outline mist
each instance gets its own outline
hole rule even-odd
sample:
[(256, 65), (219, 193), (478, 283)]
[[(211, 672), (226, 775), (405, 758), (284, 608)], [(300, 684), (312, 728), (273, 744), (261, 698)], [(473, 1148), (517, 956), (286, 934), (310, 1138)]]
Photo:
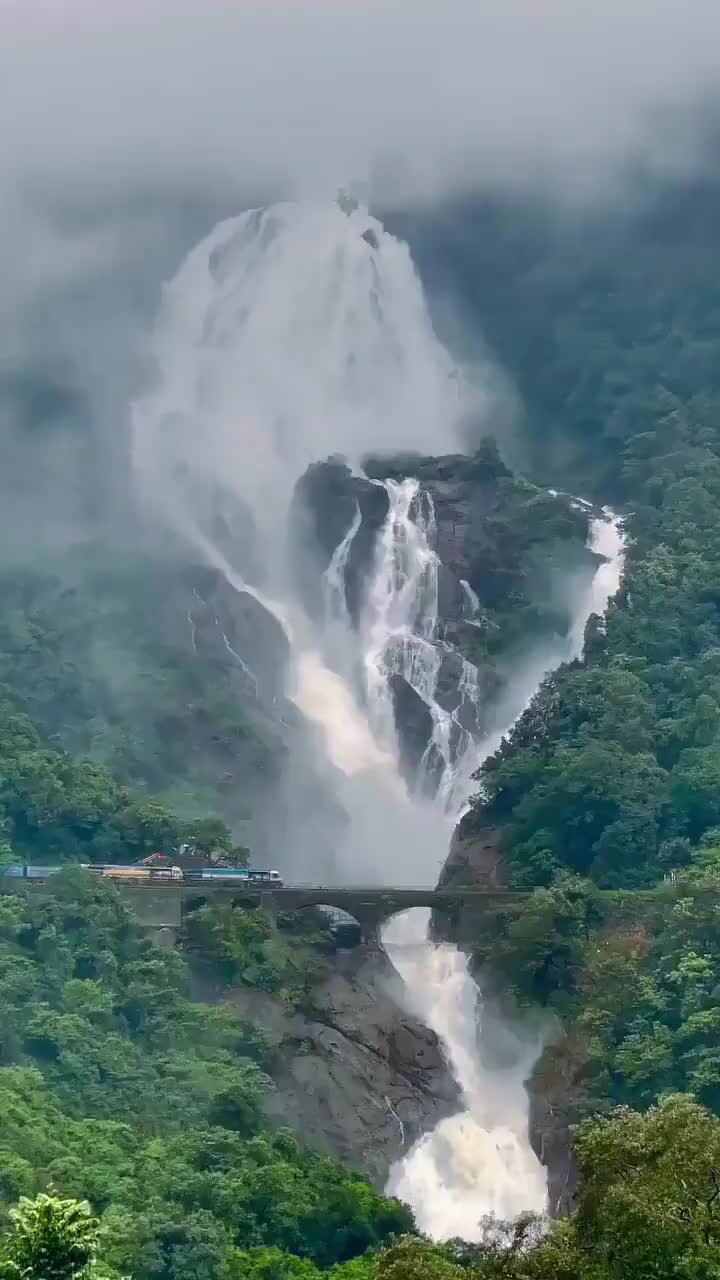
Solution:
[[(5, 538), (5, 552), (76, 541), (98, 525), (127, 525), (128, 406), (149, 373), (149, 335), (162, 288), (191, 249), (221, 220), (280, 196), (325, 200), (344, 184), (377, 211), (402, 210), (481, 189), (538, 195), (559, 206), (631, 200), (648, 177), (691, 174), (704, 164), (716, 97), (716, 54), (720, 13), (710, 0), (690, 0), (681, 14), (673, 0), (551, 1), (540, 8), (531, 0), (432, 0), (419, 7), (406, 0), (245, 0), (159, 0), (149, 9), (135, 0), (107, 0), (98, 6), (79, 0), (0, 0), (0, 142), (4, 159), (0, 185), (0, 439), (18, 460), (24, 447), (22, 494), (8, 481), (13, 524), (41, 494), (35, 530), (28, 519), (22, 538)], [(44, 429), (41, 448), (27, 441), (29, 424)], [(459, 325), (458, 340), (478, 351)]]
[[(150, 348), (157, 371), (151, 393), (137, 401), (133, 412), (135, 467), (154, 498), (173, 489), (178, 475), (193, 474), (217, 491), (229, 488), (251, 511), (269, 577), (277, 593), (287, 534), (284, 518), (296, 483), (309, 464), (338, 452), (357, 467), (366, 453), (413, 451), (431, 453), (460, 447), (462, 423), (483, 413), (483, 387), (471, 387), (434, 335), (424, 296), (406, 245), (388, 235), (362, 208), (345, 215), (336, 204), (279, 205), (220, 224), (191, 254), (166, 289)], [(176, 497), (175, 519), (182, 523), (185, 492)], [(379, 239), (377, 253), (362, 237), (369, 231)]]
[(692, 113), (716, 93), (720, 13), (711, 0), (689, 0), (682, 10), (673, 0), (584, 0), (547, 0), (430, 0), (420, 7), (409, 0), (179, 0), (158, 0), (150, 9), (135, 0), (106, 0), (100, 7), (78, 0), (4, 0), (3, 43), (0, 52), (0, 141), (12, 188), (121, 193), (133, 186), (184, 181), (235, 193), (277, 185), (294, 196), (331, 194), (338, 182), (360, 182), (374, 204), (432, 196), (486, 182), (598, 191), (632, 158), (660, 170), (693, 166)]

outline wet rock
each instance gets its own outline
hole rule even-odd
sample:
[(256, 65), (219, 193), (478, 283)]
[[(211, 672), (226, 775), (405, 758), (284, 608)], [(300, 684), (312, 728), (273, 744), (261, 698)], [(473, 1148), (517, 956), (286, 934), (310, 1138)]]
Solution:
[(373, 562), (377, 536), (385, 524), (390, 501), (384, 487), (352, 472), (342, 458), (332, 458), (309, 466), (296, 485), (290, 517), (291, 540), (290, 551), (303, 598), (310, 612), (317, 615), (323, 608), (321, 576), (327, 568), (334, 552), (346, 535), (359, 511), (361, 522), (350, 548), (345, 574), (346, 604), (351, 618), (357, 618), (363, 596), (365, 584)]
[(478, 886), (492, 888), (502, 888), (504, 883), (504, 871), (501, 852), (502, 830), (492, 825), (478, 831), (468, 832), (461, 821), (454, 831), (448, 855), (439, 879), (440, 887)]
[(443, 709), (449, 712), (455, 711), (460, 704), (461, 698), (459, 687), (463, 675), (464, 665), (462, 655), (453, 649), (447, 649), (443, 654), (438, 673), (436, 692), (436, 700)]
[(463, 618), (464, 602), (463, 590), (457, 577), (445, 564), (441, 562), (438, 572), (438, 614), (445, 624), (452, 622), (458, 622)]
[(395, 673), (389, 676), (389, 683), (392, 695), (394, 712), (401, 750), (401, 764), (405, 776), (410, 785), (415, 779), (422, 759), (429, 745), (433, 731), (433, 720), (428, 706), (414, 689), (401, 675)]
[(548, 1199), (550, 1214), (555, 1217), (571, 1214), (578, 1180), (577, 1167), (572, 1153), (571, 1128), (577, 1117), (578, 1107), (583, 1098), (582, 1078), (587, 1059), (587, 1050), (582, 1038), (575, 1033), (562, 1036), (545, 1050), (528, 1083), (530, 1102), (530, 1135), (532, 1144), (539, 1158), (548, 1170)]
[[(272, 1073), (275, 1087), (265, 1103), (269, 1123), (292, 1127), (305, 1141), (365, 1173), (377, 1188), (383, 1188), (391, 1165), (426, 1131), (459, 1108), (458, 1090), (445, 1065), (436, 1036), (404, 1012), (393, 996), (399, 981), (383, 953), (353, 953), (347, 973), (335, 972), (313, 992), (314, 1014), (291, 1012), (267, 993), (237, 987), (222, 996), (242, 1017), (261, 1027), (276, 1050)], [(196, 990), (195, 994), (207, 999), (209, 993)]]
[(187, 595), (185, 612), (188, 624), (187, 639), (199, 659), (233, 671), (253, 689), (257, 698), (264, 697), (270, 701), (283, 693), (289, 653), (289, 645), (284, 629), (275, 617), (250, 593), (234, 589), (219, 571), (206, 566), (193, 566), (184, 571), (183, 581)]

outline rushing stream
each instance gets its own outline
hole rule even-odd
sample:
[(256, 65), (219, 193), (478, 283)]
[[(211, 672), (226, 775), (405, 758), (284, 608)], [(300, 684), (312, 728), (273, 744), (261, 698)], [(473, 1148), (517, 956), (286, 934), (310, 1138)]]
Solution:
[[(501, 738), (481, 739), (478, 670), (461, 660), (454, 711), (441, 706), (436, 696), (441, 665), (449, 650), (438, 625), (438, 571), (432, 498), (412, 479), (385, 482), (390, 511), (380, 534), (360, 616), (352, 622), (346, 605), (345, 572), (361, 519), (357, 511), (324, 574), (325, 619), (309, 619), (300, 603), (287, 565), (287, 516), (295, 484), (309, 464), (341, 451), (354, 467), (372, 450), (413, 450), (439, 454), (461, 448), (460, 423), (483, 403), (481, 391), (468, 385), (436, 337), (408, 250), (362, 210), (284, 205), (222, 223), (190, 255), (166, 290), (153, 351), (159, 376), (154, 390), (135, 406), (136, 468), (154, 503), (163, 503), (173, 524), (237, 591), (248, 591), (282, 624), (291, 654), (288, 694), (321, 735), (323, 768), (348, 819), (336, 856), (335, 880), (397, 885), (433, 883), (445, 859), (452, 830), (469, 797), (472, 773)], [(404, 981), (409, 1005), (439, 1035), (467, 1108), (423, 1137), (391, 1172), (389, 1187), (411, 1203), (421, 1228), (434, 1236), (475, 1238), (484, 1215), (545, 1209), (546, 1177), (529, 1143), (526, 1079), (539, 1047), (519, 1045), (513, 1067), (493, 1072), (483, 1066), (477, 1043), (483, 1004), (463, 956), (452, 946), (433, 947), (428, 940), (426, 914), (411, 913), (392, 922), (383, 936), (388, 955)], [(610, 513), (591, 522), (591, 545), (607, 557), (575, 604), (572, 630), (553, 652), (538, 652), (511, 683), (504, 722), (509, 726), (522, 711), (548, 669), (581, 652), (584, 625), (590, 612), (601, 612), (619, 583), (623, 540)], [(210, 490), (231, 491), (250, 515), (262, 553), (263, 581), (245, 578), (195, 507), (187, 477)], [(401, 772), (390, 683), (401, 676), (425, 705), (433, 727), (415, 788), (408, 789)], [(311, 851), (298, 845), (277, 862), (290, 878), (312, 878)], [(467, 583), (461, 585), (470, 622), (478, 602)]]

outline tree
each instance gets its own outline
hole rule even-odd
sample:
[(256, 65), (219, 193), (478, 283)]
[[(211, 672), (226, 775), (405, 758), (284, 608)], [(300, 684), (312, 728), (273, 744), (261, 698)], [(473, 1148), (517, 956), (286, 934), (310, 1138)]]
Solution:
[(99, 1225), (86, 1201), (59, 1198), (53, 1195), (40, 1194), (33, 1200), (23, 1197), (10, 1213), (11, 1229), (6, 1245), (5, 1257), (0, 1265), (5, 1280), (72, 1280), (83, 1275), (95, 1259), (100, 1236)]
[(720, 1273), (720, 1120), (688, 1097), (671, 1094), (643, 1115), (622, 1107), (604, 1119), (588, 1122), (578, 1129), (574, 1145), (581, 1176), (576, 1224), (578, 1237), (584, 1252), (604, 1263), (608, 1277), (651, 1277), (655, 1280), (705, 1280)]
[(223, 855), (228, 854), (232, 844), (230, 832), (224, 822), (215, 818), (203, 818), (186, 824), (181, 833), (184, 842), (188, 843), (192, 850), (195, 850), (205, 858), (209, 858), (215, 851), (221, 851)]

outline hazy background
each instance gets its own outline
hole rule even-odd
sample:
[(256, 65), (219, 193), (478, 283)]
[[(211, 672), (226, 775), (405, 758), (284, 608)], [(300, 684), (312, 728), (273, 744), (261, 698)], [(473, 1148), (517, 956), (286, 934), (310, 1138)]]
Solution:
[[(164, 280), (171, 276), (188, 249), (216, 220), (275, 193), (332, 196), (339, 184), (353, 184), (380, 213), (406, 211), (488, 189), (540, 194), (558, 209), (637, 200), (653, 176), (693, 173), (714, 143), (714, 109), (720, 44), (720, 8), (710, 0), (637, 0), (427, 0), (158, 0), (150, 6), (135, 0), (0, 0), (0, 278), (0, 442), (13, 444), (6, 510), (16, 530), (28, 508), (28, 486), (45, 494), (42, 510), (33, 514), (34, 535), (56, 537), (60, 510), (92, 508), (104, 516), (122, 491), (126, 406), (146, 370), (147, 331)], [(20, 440), (31, 461), (18, 462)], [(45, 427), (40, 444), (30, 436)]]
[(563, 183), (576, 190), (605, 181), (608, 170), (632, 156), (658, 166), (691, 164), (685, 113), (716, 91), (720, 13), (713, 0), (632, 0), (424, 0), (155, 0), (151, 7), (136, 0), (15, 0), (3, 0), (3, 34), (0, 64), (3, 104), (0, 138), (7, 173), (29, 185), (126, 189), (129, 182), (188, 179), (244, 189), (273, 180), (306, 188), (351, 179), (369, 182), (373, 197), (405, 199), (495, 177), (516, 182)]
[[(350, 186), (409, 243), (432, 294), (433, 316), (454, 347), (496, 382), (495, 430), (522, 418), (525, 387), (516, 387), (511, 349), (506, 359), (500, 325), (490, 334), (485, 313), (503, 318), (504, 267), (521, 259), (524, 233), (503, 238), (506, 205), (543, 207), (543, 218), (559, 228), (604, 209), (633, 210), (665, 179), (693, 179), (717, 153), (716, 104), (720, 11), (710, 0), (688, 0), (683, 11), (671, 0), (468, 0), (226, 0), (0, 0), (0, 586), (17, 595), (18, 635), (8, 653), (32, 653), (27, 567), (50, 576), (41, 653), (53, 653), (46, 635), (58, 631), (57, 652), (79, 652), (76, 687), (83, 690), (91, 673), (107, 696), (107, 714), (91, 743), (113, 737), (120, 681), (124, 723), (133, 724), (143, 706), (186, 716), (184, 674), (163, 686), (177, 634), (174, 617), (160, 628), (152, 654), (127, 655), (144, 637), (143, 619), (167, 590), (166, 560), (183, 571), (182, 550), (137, 517), (129, 459), (129, 407), (151, 374), (149, 336), (164, 284), (218, 220), (277, 196), (333, 197), (339, 185)], [(49, 659), (48, 689), (40, 707), (67, 721), (53, 681), (64, 663)], [(286, 733), (265, 709), (246, 737), (252, 743)], [(158, 752), (143, 728), (139, 766), (132, 742), (126, 749), (132, 777)], [(93, 686), (75, 721), (84, 730), (99, 699)], [(177, 589), (177, 612), (184, 621), (190, 586)], [(117, 602), (133, 593), (132, 610), (118, 623)], [(564, 482), (551, 456), (547, 483)], [(34, 666), (28, 668), (27, 689), (38, 689)], [(161, 742), (179, 737), (174, 719)]]

